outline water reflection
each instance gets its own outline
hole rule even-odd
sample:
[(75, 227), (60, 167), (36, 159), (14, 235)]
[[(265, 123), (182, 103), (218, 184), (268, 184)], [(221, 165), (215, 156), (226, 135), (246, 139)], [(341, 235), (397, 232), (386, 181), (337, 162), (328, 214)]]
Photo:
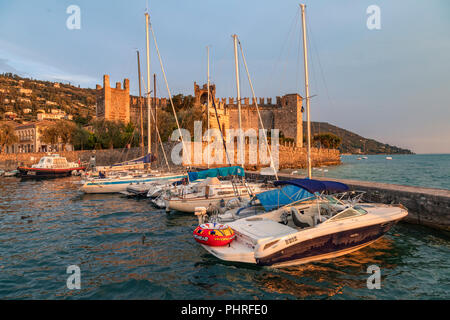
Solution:
[[(74, 177), (49, 181), (21, 181), (17, 179), (0, 180), (0, 298), (31, 298), (50, 299), (73, 298), (128, 299), (133, 298), (176, 299), (255, 299), (358, 298), (413, 297), (430, 291), (439, 298), (448, 297), (448, 290), (442, 285), (448, 278), (449, 240), (409, 225), (398, 225), (387, 236), (361, 250), (339, 258), (295, 267), (276, 269), (220, 261), (207, 253), (191, 237), (197, 221), (195, 216), (153, 209), (145, 198), (138, 201), (114, 195), (82, 195)], [(383, 270), (384, 291), (368, 292), (365, 286), (367, 277), (366, 270), (370, 264), (378, 264)], [(78, 264), (82, 271), (82, 290), (73, 293), (65, 287), (67, 265)], [(420, 282), (411, 284), (411, 277)]]

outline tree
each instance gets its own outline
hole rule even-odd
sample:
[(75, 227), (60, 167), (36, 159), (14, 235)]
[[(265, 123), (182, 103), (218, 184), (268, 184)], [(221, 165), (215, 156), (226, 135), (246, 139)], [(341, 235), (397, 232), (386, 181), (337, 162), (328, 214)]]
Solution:
[(57, 129), (55, 125), (54, 124), (50, 124), (40, 129), (40, 133), (41, 135), (40, 140), (45, 143), (54, 146), (58, 144), (59, 140), (59, 134)]
[(331, 133), (321, 133), (323, 134), (318, 134), (314, 135), (313, 140), (313, 142), (318, 143), (320, 147), (324, 147), (330, 149), (337, 149), (340, 145), (342, 141), (343, 140), (339, 137)]
[(9, 146), (13, 144), (18, 142), (18, 138), (16, 134), (15, 135), (15, 130), (14, 126), (10, 123), (5, 123), (0, 126), (0, 145), (1, 149), (0, 151), (2, 151), (5, 146)]
[(71, 138), (71, 142), (74, 147), (75, 150), (83, 150), (87, 149), (90, 150), (94, 148), (95, 146), (95, 138), (93, 133), (92, 133), (80, 126), (76, 126), (76, 127), (73, 132)]
[(64, 145), (64, 149), (66, 148), (67, 144), (69, 144), (72, 140), (73, 135), (76, 129), (76, 125), (73, 122), (65, 120), (59, 120), (55, 122), (54, 126), (56, 130), (58, 133), (58, 138), (60, 142)]

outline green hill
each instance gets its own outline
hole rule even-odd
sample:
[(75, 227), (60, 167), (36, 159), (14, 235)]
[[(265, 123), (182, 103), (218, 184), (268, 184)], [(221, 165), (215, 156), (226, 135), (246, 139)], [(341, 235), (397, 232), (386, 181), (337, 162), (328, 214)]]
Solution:
[(52, 109), (60, 109), (73, 116), (75, 120), (86, 123), (95, 115), (96, 95), (96, 89), (91, 89), (81, 88), (68, 84), (24, 78), (10, 73), (0, 74), (0, 116), (3, 117), (5, 112), (15, 112), (20, 119), (27, 121), (35, 119), (38, 110), (43, 110), (48, 112)]
[[(376, 154), (412, 154), (412, 151), (387, 144), (382, 143), (372, 139), (365, 138), (359, 135), (349, 131), (330, 124), (325, 122), (311, 122), (311, 131), (313, 136), (319, 133), (331, 133), (341, 138), (342, 142), (339, 149), (342, 153), (353, 153)], [(304, 122), (304, 135), (306, 138), (306, 122)]]
[[(67, 84), (25, 78), (9, 73), (6, 74), (0, 74), (0, 120), (5, 119), (5, 112), (12, 112), (16, 113), (19, 121), (30, 121), (36, 118), (37, 110), (43, 110), (49, 113), (51, 109), (60, 109), (73, 116), (74, 121), (84, 124), (88, 124), (95, 115), (97, 94), (95, 89), (82, 88)], [(411, 151), (379, 142), (372, 139), (368, 139), (349, 131), (335, 126), (325, 122), (312, 122), (312, 134), (325, 133), (331, 133), (341, 138), (342, 142), (339, 148), (342, 153), (394, 154), (411, 154)], [(304, 135), (306, 138), (306, 123), (304, 123)]]

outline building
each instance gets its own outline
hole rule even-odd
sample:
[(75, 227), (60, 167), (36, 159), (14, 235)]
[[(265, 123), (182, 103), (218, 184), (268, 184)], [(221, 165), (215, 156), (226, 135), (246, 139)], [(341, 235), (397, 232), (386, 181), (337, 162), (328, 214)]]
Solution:
[(25, 124), (20, 124), (16, 125), (15, 129), (15, 133), (18, 138), (18, 142), (12, 145), (5, 147), (5, 153), (19, 153), (42, 152), (54, 152), (66, 150), (69, 151), (73, 150), (73, 146), (67, 144), (64, 149), (63, 143), (59, 143), (56, 145), (49, 145), (41, 141), (42, 131), (45, 127), (53, 123), (50, 121), (42, 121), (38, 122), (34, 122)]
[[(288, 94), (281, 97), (276, 97), (275, 103), (272, 102), (272, 98), (258, 98), (258, 106), (262, 120), (265, 129), (269, 130), (274, 129), (279, 129), (280, 136), (294, 141), (297, 147), (303, 147), (303, 109), (302, 104), (303, 98), (297, 94)], [(219, 120), (217, 122), (216, 111), (211, 103), (209, 112), (211, 128), (218, 128), (219, 122), (222, 130), (225, 136), (228, 129), (239, 129), (239, 115), (237, 101), (233, 98), (226, 99), (226, 98), (219, 99), (215, 97), (216, 89), (214, 84), (210, 86), (210, 96), (215, 103)], [(250, 98), (243, 98), (241, 104), (241, 119), (243, 131), (251, 129), (257, 130), (262, 129), (256, 107), (256, 102), (253, 98), (250, 104)], [(200, 86), (194, 82), (195, 104), (206, 108), (208, 92), (207, 85)]]
[(30, 89), (20, 88), (19, 91), (19, 93), (21, 93), (25, 95), (31, 95), (33, 91), (34, 90)]
[(56, 109), (52, 109), (51, 112), (52, 113), (41, 112), (37, 112), (37, 119), (38, 121), (49, 120), (59, 120), (61, 119), (70, 120), (74, 119), (72, 115), (67, 115), (64, 111)]
[(130, 122), (130, 92), (129, 79), (124, 79), (123, 86), (123, 90), (121, 87), (121, 83), (117, 81), (115, 89), (110, 87), (110, 82), (109, 75), (103, 75), (103, 88), (99, 85), (95, 86), (99, 94), (97, 100), (96, 115), (98, 119), (104, 119), (114, 121), (120, 121), (126, 123)]
[[(273, 103), (271, 98), (258, 98), (258, 104), (263, 124), (265, 129), (280, 129), (280, 137), (293, 141), (297, 147), (303, 147), (303, 98), (297, 94), (288, 94), (277, 98)], [(121, 83), (116, 83), (116, 88), (111, 88), (108, 75), (103, 76), (103, 86), (97, 85), (98, 94), (96, 112), (97, 119), (103, 119), (127, 123), (131, 121), (136, 126), (140, 126), (140, 109), (139, 98), (130, 96), (129, 79), (124, 79), (124, 89), (121, 88)], [(238, 129), (238, 108), (235, 98), (225, 98), (219, 99), (215, 97), (216, 87), (213, 83), (210, 87), (211, 98), (215, 100), (219, 119), (217, 123), (215, 109), (210, 105), (210, 128), (218, 128), (218, 122), (225, 136), (227, 129)], [(245, 131), (249, 129), (259, 130), (261, 127), (254, 100), (250, 102), (250, 98), (244, 98), (241, 107), (242, 129)], [(195, 105), (206, 108), (208, 92), (206, 85), (200, 86), (194, 82)], [(163, 98), (158, 99), (150, 98), (150, 106), (158, 110), (167, 106), (168, 100)], [(146, 98), (141, 98), (141, 102), (144, 124), (147, 120), (147, 102)]]
[[(140, 126), (140, 117), (141, 109), (142, 107), (143, 122), (147, 123), (147, 108), (148, 102), (145, 97), (141, 97), (139, 104), (139, 97), (134, 96), (130, 96), (129, 79), (124, 79), (124, 89), (121, 88), (121, 83), (117, 82), (115, 88), (110, 88), (109, 75), (104, 75), (103, 80), (103, 86), (97, 85), (96, 87), (98, 94), (96, 110), (96, 118), (100, 120), (103, 119), (113, 121), (121, 121), (125, 123), (132, 122), (136, 127)], [(156, 98), (151, 97), (149, 101), (151, 108), (159, 110), (167, 106), (167, 99), (163, 98)]]
[(17, 114), (15, 112), (9, 111), (4, 113), (4, 118), (8, 120), (13, 120), (17, 118)]

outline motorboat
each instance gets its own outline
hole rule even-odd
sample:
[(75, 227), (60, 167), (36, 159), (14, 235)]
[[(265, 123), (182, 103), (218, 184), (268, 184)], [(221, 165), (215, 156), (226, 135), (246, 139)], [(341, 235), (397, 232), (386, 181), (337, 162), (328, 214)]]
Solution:
[(19, 175), (19, 171), (17, 170), (11, 170), (13, 171), (8, 171), (3, 173), (3, 176), (6, 177), (14, 177)]
[(398, 222), (409, 214), (403, 205), (390, 205), (371, 203), (343, 201), (334, 196), (325, 194), (331, 192), (348, 192), (348, 187), (337, 182), (306, 179), (286, 180), (273, 183), (278, 186), (290, 186), (301, 189), (315, 196), (315, 201), (304, 201), (292, 202), (284, 207), (273, 195), (260, 199), (262, 206), (266, 208), (266, 213), (246, 217), (227, 224), (235, 233), (235, 239), (226, 246), (216, 247), (201, 244), (209, 253), (222, 260), (267, 266), (280, 267), (302, 264), (341, 256), (360, 249), (373, 243), (389, 231)]
[(61, 156), (57, 154), (53, 154), (46, 156), (42, 157), (38, 163), (33, 165), (30, 167), (20, 166), (16, 169), (19, 171), (18, 175), (22, 178), (31, 178), (38, 179), (66, 177), (72, 175), (72, 171), (73, 172), (85, 171), (86, 167), (74, 162), (68, 162), (66, 158)]

